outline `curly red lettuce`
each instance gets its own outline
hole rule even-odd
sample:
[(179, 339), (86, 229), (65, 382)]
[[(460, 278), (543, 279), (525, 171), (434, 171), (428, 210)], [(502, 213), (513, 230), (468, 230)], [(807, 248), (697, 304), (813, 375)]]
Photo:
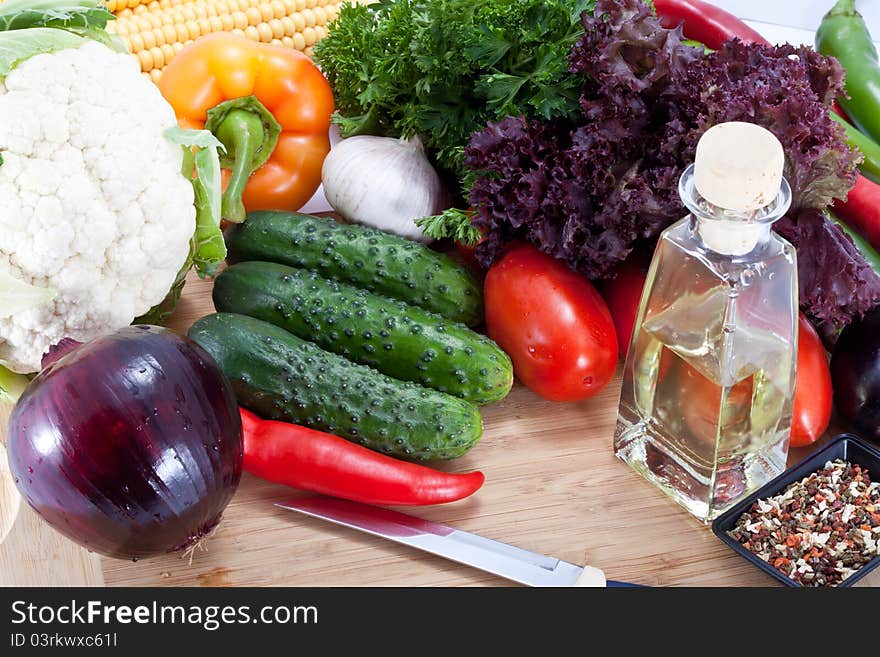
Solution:
[(664, 29), (648, 6), (637, 0), (598, 0), (595, 13), (582, 15), (585, 32), (570, 53), (570, 71), (587, 76), (580, 99), (581, 115), (575, 119), (544, 123), (510, 116), (473, 134), (464, 161), (474, 175), (469, 198), (475, 210), (474, 224), (487, 235), (477, 251), (478, 259), (488, 267), (511, 241), (526, 240), (592, 279), (608, 278), (632, 250), (651, 246), (662, 230), (686, 214), (676, 190), (681, 173), (694, 158), (697, 141), (710, 126), (723, 121), (749, 121), (766, 127), (779, 138), (786, 152), (785, 174), (793, 189), (794, 201), (789, 214), (779, 226), (799, 251), (802, 305), (812, 317), (839, 327), (880, 300), (880, 281), (842, 232), (820, 215), (831, 199), (845, 195), (856, 179), (856, 157), (828, 113), (833, 98), (843, 92), (843, 71), (835, 61), (807, 48), (759, 46), (733, 41), (711, 55), (683, 44), (681, 31)]

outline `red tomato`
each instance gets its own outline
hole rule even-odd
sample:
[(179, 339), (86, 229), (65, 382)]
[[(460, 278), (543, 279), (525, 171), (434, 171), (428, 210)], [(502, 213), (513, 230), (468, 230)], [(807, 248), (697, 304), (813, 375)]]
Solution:
[(717, 434), (735, 430), (747, 422), (751, 399), (753, 392), (753, 381), (751, 377), (743, 380), (734, 385), (728, 394), (728, 404), (725, 408), (725, 413), (720, 417), (722, 394), (721, 387), (713, 383), (685, 361), (679, 361), (678, 376), (680, 403), (684, 411), (684, 417), (691, 434), (706, 445), (714, 446)]
[(830, 421), (832, 406), (832, 385), (830, 371), (824, 347), (817, 333), (805, 316), (801, 314), (799, 318), (797, 376), (793, 408), (793, 417), (790, 443), (791, 447), (801, 447), (815, 442), (826, 430)]
[(564, 264), (529, 245), (517, 245), (507, 252), (488, 272), (485, 283), (484, 301), (488, 333), (511, 357), (517, 377), (530, 389), (546, 399), (554, 401), (575, 401), (592, 396), (608, 384), (615, 372), (618, 355), (617, 337), (611, 315), (603, 299), (588, 280), (567, 268)]
[[(829, 424), (832, 407), (832, 388), (830, 371), (825, 350), (817, 333), (803, 314), (799, 316), (797, 379), (793, 404), (793, 414), (790, 443), (791, 447), (802, 447), (815, 442), (824, 432)], [(691, 401), (684, 405), (686, 419), (689, 428), (694, 435), (707, 440), (715, 435), (717, 419), (716, 415), (720, 406), (720, 389), (707, 381), (698, 373), (682, 362), (683, 369), (679, 372), (682, 398)], [(752, 393), (751, 378), (736, 385), (731, 392), (733, 398), (732, 407), (745, 407)], [(741, 423), (745, 418), (729, 417), (724, 419), (724, 426), (732, 426)]]
[(617, 335), (620, 355), (625, 356), (630, 345), (633, 329), (640, 303), (641, 297), (647, 274), (647, 263), (643, 262), (643, 258), (633, 255), (621, 264), (617, 269), (615, 277), (602, 283), (602, 289), (604, 297), (612, 316)]

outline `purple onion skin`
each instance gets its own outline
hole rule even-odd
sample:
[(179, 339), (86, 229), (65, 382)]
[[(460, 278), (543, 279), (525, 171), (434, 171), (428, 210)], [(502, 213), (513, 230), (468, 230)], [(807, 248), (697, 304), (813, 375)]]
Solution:
[(32, 507), (57, 530), (88, 549), (114, 558), (137, 559), (190, 548), (214, 529), (241, 479), (243, 450), (241, 422), (233, 390), (210, 355), (192, 341), (161, 327), (141, 325), (127, 328), (74, 349), (43, 370), (29, 385), (12, 413), (7, 440), (10, 467), (20, 492)]

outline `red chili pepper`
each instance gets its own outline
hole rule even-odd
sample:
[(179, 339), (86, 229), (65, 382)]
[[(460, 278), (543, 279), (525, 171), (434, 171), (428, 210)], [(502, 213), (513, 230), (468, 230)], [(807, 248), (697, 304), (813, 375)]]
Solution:
[(709, 3), (698, 0), (654, 0), (654, 6), (663, 26), (669, 28), (674, 28), (683, 22), (685, 35), (691, 39), (699, 41), (711, 49), (716, 50), (727, 40), (736, 37), (747, 43), (754, 42), (769, 45), (768, 41), (759, 33), (747, 25), (735, 16)]
[(865, 178), (860, 176), (845, 201), (834, 200), (834, 211), (844, 219), (847, 225), (863, 236), (875, 249), (880, 248), (880, 185)]
[(477, 491), (484, 483), (484, 475), (479, 471), (462, 474), (445, 473), (422, 465), (401, 461), (373, 451), (334, 435), (283, 422), (262, 419), (245, 409), (240, 409), (244, 440), (244, 470), (263, 479), (297, 488), (360, 502), (379, 505), (428, 505), (455, 501), (467, 497)]

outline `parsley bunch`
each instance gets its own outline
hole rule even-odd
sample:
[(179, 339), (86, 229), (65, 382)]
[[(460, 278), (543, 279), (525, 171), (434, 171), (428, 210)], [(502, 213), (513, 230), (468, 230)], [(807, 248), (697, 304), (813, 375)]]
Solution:
[(595, 0), (382, 0), (371, 5), (344, 5), (328, 36), (315, 46), (315, 57), (333, 86), (338, 110), (335, 119), (345, 136), (372, 134), (396, 137), (418, 135), (440, 171), (455, 176), (466, 191), (468, 186), (462, 161), (463, 153), (472, 133), (485, 127), (488, 122), (510, 115), (545, 119), (577, 116), (582, 77), (568, 73), (568, 52), (583, 32), (580, 15), (595, 5)]

